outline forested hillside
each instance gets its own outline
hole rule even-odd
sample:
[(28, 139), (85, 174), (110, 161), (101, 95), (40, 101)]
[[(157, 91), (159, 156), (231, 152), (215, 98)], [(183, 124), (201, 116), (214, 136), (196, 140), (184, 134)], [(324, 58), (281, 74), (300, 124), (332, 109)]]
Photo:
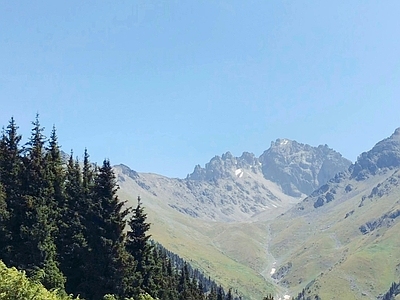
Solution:
[[(225, 297), (223, 289), (179, 259), (172, 259), (173, 255), (161, 246), (154, 246), (148, 233), (150, 226), (139, 196), (136, 208), (126, 207), (125, 202), (118, 199), (116, 180), (109, 161), (105, 159), (101, 166), (96, 166), (90, 162), (88, 151), (84, 151), (83, 163), (79, 161), (72, 152), (67, 162), (63, 161), (55, 127), (47, 140), (37, 116), (34, 122), (30, 138), (26, 144), (22, 143), (15, 120), (11, 118), (7, 127), (3, 131), (0, 142), (0, 258), (5, 264), (2, 272), (10, 278), (17, 276), (24, 277), (5, 267), (13, 267), (24, 271), (36, 290), (35, 284), (54, 291), (61, 298), (69, 294), (85, 299), (119, 299), (132, 298), (137, 299), (146, 295), (160, 299), (234, 299), (230, 290)], [(0, 291), (8, 299), (26, 299), (12, 297), (10, 289)]]

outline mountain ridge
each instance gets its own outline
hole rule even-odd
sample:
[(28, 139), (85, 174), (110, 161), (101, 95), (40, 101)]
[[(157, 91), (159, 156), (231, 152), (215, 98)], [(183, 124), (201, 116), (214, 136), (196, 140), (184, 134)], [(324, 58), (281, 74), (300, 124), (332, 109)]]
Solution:
[[(380, 141), (370, 150), (362, 153), (354, 164), (345, 171), (338, 174), (293, 207), (270, 223), (271, 232), (270, 251), (278, 262), (277, 271), (280, 276), (274, 279), (280, 284), (289, 287), (294, 291), (299, 292), (306, 286), (305, 295), (311, 297), (319, 295), (322, 299), (334, 295), (334, 291), (340, 290), (335, 299), (375, 299), (400, 277), (400, 239), (396, 238), (400, 223), (400, 131), (399, 127), (391, 136)], [(381, 274), (378, 279), (375, 274)]]
[[(170, 178), (161, 175), (150, 173), (139, 173), (124, 165), (118, 165), (114, 167), (119, 175), (118, 180), (123, 180), (124, 175), (130, 176), (141, 188), (151, 192), (156, 196), (162, 196), (175, 210), (193, 217), (226, 222), (250, 220), (250, 219), (268, 215), (268, 218), (272, 218), (282, 213), (299, 201), (302, 197), (306, 196), (305, 191), (317, 188), (323, 178), (332, 176), (339, 170), (346, 168), (351, 162), (326, 145), (315, 147), (286, 139), (279, 139), (271, 143), (271, 148), (265, 151), (258, 157), (249, 152), (243, 152), (240, 157), (235, 157), (229, 152), (215, 156), (203, 167), (196, 165), (192, 173), (183, 179)], [(162, 188), (160, 182), (164, 183)]]

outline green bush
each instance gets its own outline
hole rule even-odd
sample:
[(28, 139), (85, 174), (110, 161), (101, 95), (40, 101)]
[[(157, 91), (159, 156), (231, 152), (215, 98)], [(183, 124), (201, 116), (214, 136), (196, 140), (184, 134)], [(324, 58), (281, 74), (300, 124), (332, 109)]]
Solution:
[[(146, 294), (140, 294), (138, 298), (128, 298), (124, 300), (155, 300), (149, 294), (145, 293)], [(114, 295), (110, 295), (108, 294), (104, 296), (103, 300), (118, 300)]]
[(7, 268), (5, 264), (0, 260), (0, 300), (69, 300), (74, 298), (60, 294), (58, 290), (50, 291), (46, 290), (40, 283), (34, 282), (28, 279), (23, 271), (19, 271), (15, 268)]

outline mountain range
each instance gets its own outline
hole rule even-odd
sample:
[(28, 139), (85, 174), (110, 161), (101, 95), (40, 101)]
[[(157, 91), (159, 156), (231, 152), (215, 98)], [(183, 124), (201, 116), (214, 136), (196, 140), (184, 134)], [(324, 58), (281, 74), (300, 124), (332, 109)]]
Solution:
[(120, 189), (120, 196), (133, 204), (138, 194), (142, 198), (152, 224), (153, 238), (183, 257), (228, 288), (238, 289), (245, 299), (260, 299), (268, 292), (276, 293), (277, 298), (302, 292), (309, 297), (319, 296), (323, 299), (373, 299), (386, 292), (391, 283), (400, 280), (400, 241), (398, 237), (400, 213), (400, 128), (392, 136), (379, 142), (370, 151), (362, 153), (354, 164), (326, 145), (315, 147), (286, 139), (278, 139), (258, 157), (245, 151), (240, 157), (235, 157), (229, 152), (213, 158), (203, 167), (196, 165), (192, 173), (183, 179), (171, 178), (156, 174), (135, 172), (125, 165), (118, 165), (114, 167)]
[(114, 167), (119, 176), (119, 183), (124, 182), (126, 175), (138, 185), (138, 191), (143, 190), (163, 199), (172, 208), (191, 217), (221, 222), (230, 222), (257, 219), (260, 214), (267, 215), (273, 217), (285, 211), (294, 204), (320, 186), (337, 173), (348, 168), (351, 162), (327, 146), (314, 147), (286, 139), (279, 139), (271, 143), (271, 147), (258, 157), (251, 153), (245, 152), (239, 157), (234, 157), (230, 152), (214, 157), (206, 164), (204, 168), (199, 165), (195, 166), (194, 171), (184, 179), (169, 178), (161, 175), (146, 173), (138, 173), (123, 165), (119, 165)]

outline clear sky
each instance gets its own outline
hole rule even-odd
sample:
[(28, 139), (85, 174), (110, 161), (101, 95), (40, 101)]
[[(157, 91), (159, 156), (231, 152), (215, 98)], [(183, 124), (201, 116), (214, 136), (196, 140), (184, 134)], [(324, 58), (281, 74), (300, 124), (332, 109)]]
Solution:
[(312, 145), (327, 144), (353, 161), (361, 152), (369, 150), (375, 143), (391, 134), (400, 124), (400, 1), (336, 1), (264, 0), (154, 1), (150, 0), (108, 1), (17, 1), (0, 0), (0, 118), (4, 127), (13, 115), (26, 142), (30, 134), (31, 123), (37, 111), (48, 136), (55, 123), (63, 150), (68, 152), (72, 149), (81, 157), (86, 146), (93, 162), (101, 163), (104, 158), (109, 158), (112, 164), (124, 163), (136, 171), (157, 173), (173, 177), (185, 177), (196, 164), (204, 165), (214, 156), (229, 151), (238, 157), (244, 150), (259, 155), (277, 138), (288, 138)]

